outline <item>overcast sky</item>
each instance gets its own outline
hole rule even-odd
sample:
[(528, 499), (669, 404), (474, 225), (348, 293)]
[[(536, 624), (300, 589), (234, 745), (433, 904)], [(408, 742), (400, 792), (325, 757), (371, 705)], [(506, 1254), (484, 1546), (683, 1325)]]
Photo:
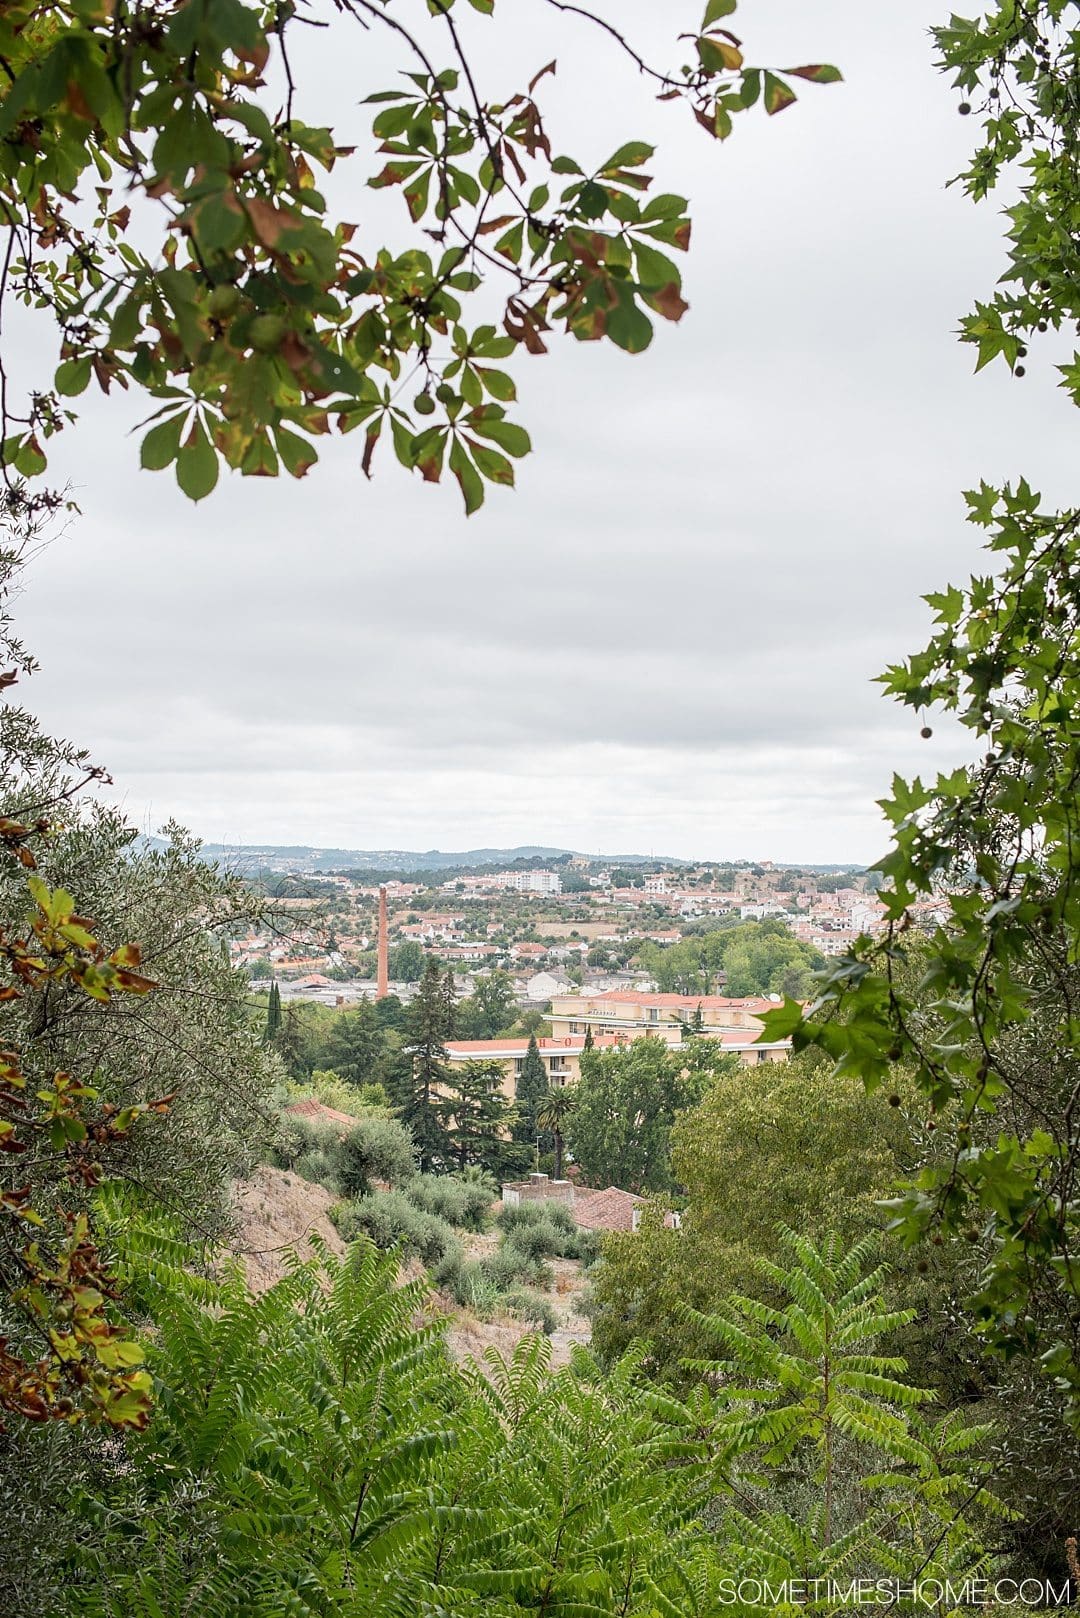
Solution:
[[(548, 357), (517, 362), (518, 409), (535, 442), (514, 491), (493, 491), (480, 515), (464, 520), (455, 486), (427, 487), (380, 455), (372, 484), (359, 474), (360, 435), (320, 448), (321, 464), (302, 482), (229, 479), (194, 509), (167, 475), (139, 472), (130, 409), (85, 394), (81, 427), (56, 443), (51, 472), (71, 477), (84, 515), (35, 563), (18, 610), (20, 630), (44, 666), (23, 699), (111, 770), (130, 815), (148, 830), (175, 816), (207, 840), (443, 849), (535, 842), (578, 848), (794, 861), (873, 860), (885, 847), (877, 799), (892, 775), (947, 763), (956, 740), (918, 741), (918, 720), (881, 698), (871, 677), (924, 642), (930, 620), (919, 594), (965, 576), (977, 559), (977, 531), (965, 527), (960, 489), (1024, 473), (1052, 499), (1062, 498), (1075, 424), (1043, 356), (1033, 355), (1024, 382), (992, 371), (973, 379), (971, 351), (954, 342), (956, 321), (1001, 273), (1000, 218), (946, 187), (975, 131), (933, 66), (927, 27), (948, 9), (919, 0), (745, 0), (736, 22), (753, 62), (837, 61), (847, 82), (806, 92), (782, 117), (745, 116), (726, 145), (713, 144), (679, 106), (659, 106), (598, 37), (531, 0), (500, 0), (501, 25), (472, 25), (490, 88), (502, 98), (555, 54), (560, 68), (542, 92), (554, 148), (597, 163), (628, 137), (656, 139), (656, 188), (690, 195), (695, 239), (684, 272), (690, 312), (639, 357), (560, 339)], [(362, 138), (368, 114), (355, 103), (390, 80), (385, 47), (349, 30), (310, 36), (308, 119), (335, 118), (343, 140)], [(701, 5), (612, 0), (607, 11), (676, 66)], [(359, 190), (336, 197), (342, 214), (406, 240), (400, 196)], [(95, 678), (82, 677), (88, 626), (95, 640)]]

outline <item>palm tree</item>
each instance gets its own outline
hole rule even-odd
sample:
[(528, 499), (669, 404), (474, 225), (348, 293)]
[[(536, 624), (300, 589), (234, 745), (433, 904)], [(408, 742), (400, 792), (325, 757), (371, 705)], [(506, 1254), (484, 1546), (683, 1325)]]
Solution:
[(555, 1160), (555, 1180), (562, 1180), (563, 1124), (576, 1107), (576, 1100), (573, 1087), (552, 1087), (544, 1097), (535, 1114), (536, 1125), (540, 1129), (550, 1131), (554, 1138)]

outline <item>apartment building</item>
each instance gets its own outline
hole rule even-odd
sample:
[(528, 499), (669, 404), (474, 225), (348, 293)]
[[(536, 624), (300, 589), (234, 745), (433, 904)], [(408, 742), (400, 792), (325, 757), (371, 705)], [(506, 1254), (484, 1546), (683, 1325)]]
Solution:
[(789, 1040), (758, 1043), (764, 1013), (776, 1007), (777, 1000), (758, 997), (696, 996), (626, 990), (584, 995), (554, 996), (551, 1003), (552, 1038), (581, 1037), (590, 1029), (595, 1040), (610, 1033), (632, 1039), (650, 1033), (675, 1049), (682, 1045), (684, 1025), (699, 1021), (701, 1035), (719, 1039), (746, 1062), (785, 1061), (790, 1053)]
[[(522, 1070), (529, 1043), (527, 1039), (504, 1038), (483, 1040), (451, 1040), (446, 1043), (447, 1061), (452, 1068), (472, 1061), (498, 1062), (503, 1068), (503, 1092), (511, 1100), (515, 1098), (516, 1081)], [(556, 1088), (579, 1080), (581, 1055), (585, 1045), (585, 1035), (539, 1038), (537, 1044), (551, 1087)], [(595, 1049), (608, 1049), (624, 1043), (625, 1035), (602, 1035), (594, 1038)]]
[(562, 890), (561, 877), (555, 872), (545, 869), (503, 872), (490, 879), (490, 885), (519, 892), (543, 895), (560, 894)]

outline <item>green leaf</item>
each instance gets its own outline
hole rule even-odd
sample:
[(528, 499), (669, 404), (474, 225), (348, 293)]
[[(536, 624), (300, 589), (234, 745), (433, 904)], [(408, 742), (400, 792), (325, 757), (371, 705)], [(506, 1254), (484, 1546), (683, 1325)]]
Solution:
[(35, 477), (47, 468), (47, 459), (34, 434), (28, 434), (15, 453), (13, 464), (16, 471), (26, 477)]
[(401, 465), (411, 470), (415, 466), (414, 437), (410, 426), (395, 414), (390, 414), (391, 437), (396, 456)]
[(509, 454), (519, 458), (531, 452), (531, 441), (526, 430), (518, 425), (499, 419), (471, 416), (468, 422), (470, 430), (495, 442)]
[(161, 470), (175, 460), (179, 451), (181, 434), (187, 411), (182, 412), (160, 422), (147, 433), (140, 446), (140, 465), (148, 470)]
[(425, 167), (405, 189), (404, 194), (411, 217), (414, 222), (418, 221), (427, 210), (430, 181), (433, 170)]
[(680, 281), (680, 272), (673, 262), (657, 250), (639, 241), (635, 241), (634, 246), (637, 279), (641, 285), (650, 288), (659, 288), (674, 283), (677, 288)]
[(476, 373), (481, 378), (485, 390), (493, 397), (501, 401), (508, 402), (516, 400), (516, 387), (512, 378), (507, 373), (487, 367), (475, 366)]
[(749, 108), (755, 104), (761, 92), (761, 69), (750, 69), (743, 71), (739, 95), (743, 106)]
[(702, 22), (703, 31), (713, 23), (731, 15), (737, 8), (737, 0), (708, 0)]
[(463, 495), (467, 516), (476, 511), (484, 503), (484, 490), (482, 478), (470, 459), (460, 438), (455, 438), (450, 450), (449, 465), (457, 480)]
[(523, 243), (524, 221), (519, 220), (506, 231), (495, 244), (494, 251), (516, 264), (520, 261)]
[(87, 356), (62, 362), (55, 373), (54, 385), (57, 392), (65, 396), (76, 396), (82, 393), (88, 386), (91, 374), (91, 359)]
[(498, 451), (470, 440), (470, 446), (477, 468), (485, 478), (500, 485), (513, 486), (515, 479), (512, 463)]
[(280, 458), (290, 475), (297, 479), (303, 477), (311, 467), (317, 463), (318, 457), (316, 450), (307, 440), (279, 426), (275, 431), (276, 447)]
[(811, 82), (823, 84), (842, 82), (842, 74), (839, 69), (832, 65), (826, 64), (811, 64), (803, 66), (781, 69), (784, 73), (802, 78)]
[(653, 334), (652, 324), (636, 302), (631, 289), (624, 284), (619, 284), (616, 306), (607, 312), (606, 334), (616, 345), (629, 353), (643, 352), (650, 344)]
[(219, 467), (217, 454), (208, 437), (201, 419), (196, 418), (187, 440), (179, 452), (176, 463), (176, 477), (181, 490), (191, 499), (197, 502), (211, 493), (218, 481)]
[(600, 171), (602, 175), (607, 176), (616, 169), (639, 166), (653, 156), (655, 148), (647, 143), (634, 141), (624, 144), (609, 158)]

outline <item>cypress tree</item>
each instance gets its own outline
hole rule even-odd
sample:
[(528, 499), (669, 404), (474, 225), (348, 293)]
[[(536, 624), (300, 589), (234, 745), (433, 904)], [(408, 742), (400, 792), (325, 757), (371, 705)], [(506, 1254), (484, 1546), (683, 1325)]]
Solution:
[(513, 1126), (513, 1136), (515, 1140), (532, 1145), (537, 1139), (536, 1113), (549, 1091), (549, 1081), (539, 1050), (535, 1034), (530, 1037), (521, 1071), (517, 1077), (515, 1091), (517, 1118)]
[(277, 983), (273, 982), (270, 988), (263, 1041), (266, 1045), (275, 1043), (280, 1032), (282, 1024), (282, 1013), (280, 993)]
[(458, 1011), (453, 971), (452, 967), (448, 967), (443, 981), (443, 992), (444, 1014), (443, 1037), (447, 1039), (453, 1038), (457, 1030)]
[(446, 1047), (448, 1011), (446, 987), (437, 960), (429, 958), (417, 994), (406, 1013), (404, 1059), (395, 1088), (401, 1121), (412, 1131), (417, 1148), (422, 1173), (444, 1164), (451, 1153), (443, 1118), (442, 1097), (449, 1083)]

